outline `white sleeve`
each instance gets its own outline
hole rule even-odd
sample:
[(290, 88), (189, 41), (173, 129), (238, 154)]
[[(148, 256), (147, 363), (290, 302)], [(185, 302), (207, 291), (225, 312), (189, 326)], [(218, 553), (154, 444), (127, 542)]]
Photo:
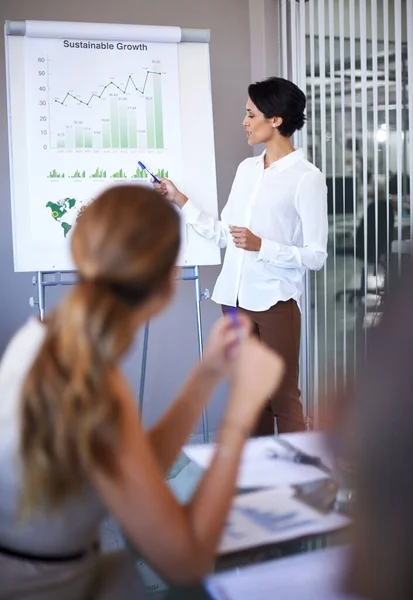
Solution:
[(303, 236), (303, 246), (299, 247), (282, 244), (268, 239), (262, 239), (261, 248), (258, 255), (258, 259), (283, 268), (293, 268), (302, 267), (313, 270), (318, 270), (323, 267), (327, 256), (328, 223), (327, 204), (327, 189), (324, 175), (319, 170), (312, 170), (302, 177), (297, 190), (296, 199), (296, 207), (301, 220)]
[(220, 248), (226, 247), (229, 233), (229, 216), (231, 212), (231, 207), (234, 202), (236, 194), (235, 190), (236, 188), (237, 176), (236, 174), (227, 203), (222, 211), (220, 220), (202, 211), (192, 199), (188, 200), (181, 210), (181, 214), (186, 223), (194, 228), (195, 231), (204, 238), (214, 241)]

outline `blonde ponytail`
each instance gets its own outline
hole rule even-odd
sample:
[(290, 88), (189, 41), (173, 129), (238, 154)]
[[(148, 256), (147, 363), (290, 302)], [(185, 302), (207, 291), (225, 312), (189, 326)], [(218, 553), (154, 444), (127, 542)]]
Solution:
[(79, 284), (52, 316), (48, 324), (48, 332), (42, 348), (27, 377), (22, 394), (22, 419), (21, 452), (26, 470), (23, 505), (30, 508), (45, 500), (51, 507), (59, 505), (66, 496), (81, 491), (86, 471), (91, 465), (98, 465), (110, 475), (116, 476), (116, 468), (114, 459), (120, 420), (120, 407), (110, 386), (110, 369), (127, 350), (133, 338), (132, 311), (125, 303), (117, 299), (105, 286), (86, 281)]
[(21, 454), (24, 470), (23, 506), (30, 508), (44, 501), (56, 508), (68, 495), (80, 492), (89, 468), (94, 465), (110, 476), (116, 476), (116, 447), (120, 431), (121, 407), (115, 391), (111, 387), (111, 372), (130, 345), (137, 326), (137, 311), (156, 295), (163, 297), (168, 289), (180, 246), (179, 217), (167, 201), (157, 193), (145, 187), (129, 185), (110, 187), (88, 206), (79, 218), (71, 238), (72, 255), (80, 277), (80, 282), (52, 315), (48, 321), (45, 341), (29, 372), (22, 389), (21, 408)]

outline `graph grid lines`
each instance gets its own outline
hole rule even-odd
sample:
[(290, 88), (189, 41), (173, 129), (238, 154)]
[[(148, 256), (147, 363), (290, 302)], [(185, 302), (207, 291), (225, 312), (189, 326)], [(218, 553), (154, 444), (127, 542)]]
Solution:
[[(87, 100), (82, 99), (81, 95), (68, 90), (62, 98), (49, 99), (49, 105), (66, 109), (72, 101), (76, 107), (83, 107), (86, 112), (79, 118), (63, 125), (65, 114), (54, 113), (59, 124), (55, 129), (55, 133), (51, 138), (51, 147), (61, 150), (99, 149), (164, 149), (164, 129), (162, 83), (162, 73), (158, 71), (145, 70), (143, 86), (138, 86), (133, 76), (129, 74), (123, 86), (112, 80), (103, 85), (100, 93), (92, 92)], [(93, 116), (94, 127), (90, 124)], [(98, 107), (97, 101), (104, 104)], [(96, 114), (100, 117), (96, 123)], [(140, 116), (143, 111), (144, 117)]]

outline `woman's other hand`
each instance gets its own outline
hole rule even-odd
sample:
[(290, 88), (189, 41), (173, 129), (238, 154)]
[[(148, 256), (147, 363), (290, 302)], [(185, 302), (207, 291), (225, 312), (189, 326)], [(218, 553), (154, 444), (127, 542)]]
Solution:
[(238, 227), (230, 225), (229, 229), (236, 247), (242, 249), (249, 251), (259, 251), (261, 248), (261, 238), (252, 233), (250, 230), (244, 227)]

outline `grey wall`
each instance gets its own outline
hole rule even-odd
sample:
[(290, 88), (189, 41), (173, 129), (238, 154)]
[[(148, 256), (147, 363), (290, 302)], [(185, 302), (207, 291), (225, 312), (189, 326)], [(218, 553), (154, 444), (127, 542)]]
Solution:
[[(104, 3), (100, 0), (73, 0), (66, 2), (51, 0), (0, 0), (0, 22), (10, 19), (58, 20), (171, 25), (211, 29), (211, 67), (218, 187), (221, 208), (225, 203), (236, 167), (241, 160), (250, 154), (241, 125), (244, 114), (247, 87), (250, 81), (250, 40), (248, 0), (120, 0)], [(144, 418), (147, 423), (152, 422), (164, 409), (175, 393), (189, 369), (197, 361), (197, 342), (194, 287), (192, 282), (181, 282), (178, 286), (176, 298), (169, 310), (151, 325), (144, 406)], [(13, 273), (8, 157), (4, 52), (4, 40), (0, 35), (0, 347), (1, 354), (11, 335), (34, 311), (29, 307), (28, 300), (35, 291), (31, 283), (32, 274), (17, 274)], [(142, 335), (125, 362), (125, 367), (135, 391), (139, 389)], [(217, 391), (209, 411), (210, 426), (213, 431), (216, 427), (225, 397), (225, 387)], [(220, 312), (219, 307), (206, 300), (203, 304), (203, 330), (206, 335)], [(219, 270), (216, 266), (201, 268), (202, 286), (212, 288)], [(48, 306), (52, 306), (62, 294), (62, 289), (48, 290), (47, 298)]]

